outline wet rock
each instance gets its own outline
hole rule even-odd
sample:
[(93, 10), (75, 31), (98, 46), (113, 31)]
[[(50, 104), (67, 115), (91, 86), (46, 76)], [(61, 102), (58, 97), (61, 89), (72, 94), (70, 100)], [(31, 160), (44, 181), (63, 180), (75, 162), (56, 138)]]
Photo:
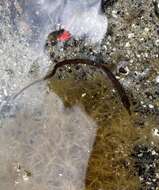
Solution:
[(159, 76), (157, 76), (155, 80), (156, 80), (156, 83), (159, 83)]
[(124, 61), (120, 61), (117, 66), (117, 74), (123, 74), (127, 75), (129, 72), (129, 68), (127, 67), (129, 63), (130, 62)]

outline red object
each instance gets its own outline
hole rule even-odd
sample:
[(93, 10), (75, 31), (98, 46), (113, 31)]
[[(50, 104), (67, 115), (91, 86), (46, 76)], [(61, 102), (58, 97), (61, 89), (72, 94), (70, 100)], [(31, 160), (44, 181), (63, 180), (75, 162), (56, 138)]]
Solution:
[(62, 42), (68, 41), (71, 37), (71, 34), (67, 31), (65, 31), (57, 37), (57, 41), (58, 40)]

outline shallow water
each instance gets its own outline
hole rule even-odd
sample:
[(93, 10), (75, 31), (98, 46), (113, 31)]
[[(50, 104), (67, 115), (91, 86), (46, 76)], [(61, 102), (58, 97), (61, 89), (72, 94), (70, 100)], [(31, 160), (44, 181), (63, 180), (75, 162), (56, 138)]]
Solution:
[[(141, 188), (149, 188), (149, 185), (142, 184), (138, 175), (140, 169), (141, 175), (150, 176), (150, 180), (155, 177), (158, 171), (152, 167), (158, 163), (158, 157), (159, 153), (158, 148), (158, 137), (154, 134), (154, 130), (157, 124), (155, 116), (150, 115), (145, 118), (144, 125), (143, 127), (138, 127), (139, 123), (143, 120), (142, 114), (133, 112), (133, 106), (131, 106), (132, 112), (131, 116), (125, 109), (119, 99), (117, 92), (113, 90), (110, 81), (98, 74), (93, 80), (84, 81), (78, 81), (78, 86), (75, 81), (71, 79), (65, 79), (64, 81), (52, 80), (49, 85), (51, 89), (61, 97), (66, 107), (71, 107), (75, 105), (79, 106), (95, 121), (98, 126), (96, 131), (96, 135), (91, 154), (90, 153), (85, 180), (85, 189), (93, 190), (100, 189), (109, 189), (114, 190), (116, 189), (137, 190)], [(157, 186), (156, 181), (152, 186)], [(146, 150), (145, 153), (141, 151)]]
[[(37, 21), (37, 15), (33, 16), (35, 5), (31, 0), (28, 5), (23, 2), (25, 6), (19, 7), (19, 1), (6, 1), (1, 3), (0, 7), (1, 15), (1, 29), (0, 54), (1, 58), (0, 63), (0, 120), (0, 188), (8, 190), (17, 189), (23, 190), (28, 189), (65, 189), (83, 189), (85, 186), (85, 175), (90, 152), (92, 148), (96, 132), (97, 127), (94, 121), (84, 112), (78, 107), (74, 107), (70, 109), (66, 109), (63, 104), (62, 100), (53, 93), (49, 93), (47, 84), (44, 82), (38, 85), (34, 86), (27, 90), (19, 97), (14, 101), (10, 98), (23, 87), (36, 79), (40, 78), (45, 75), (50, 64), (48, 57), (43, 52), (42, 44), (44, 44), (45, 35), (49, 33), (50, 22), (46, 22), (46, 13), (39, 17), (42, 27)], [(14, 12), (12, 8), (17, 8)], [(40, 9), (38, 11), (44, 11)], [(47, 2), (45, 5), (48, 6)]]
[[(43, 45), (48, 34), (60, 24), (70, 30), (75, 37), (87, 36), (100, 41), (103, 37), (107, 28), (107, 20), (98, 14), (99, 2), (95, 0), (93, 5), (89, 6), (81, 1), (74, 3), (70, 0), (65, 5), (65, 1), (41, 1), (12, 1), (7, 0), (0, 3), (0, 73), (0, 128), (0, 189), (11, 190), (23, 190), (27, 189), (34, 190), (58, 190), (62, 189), (71, 190), (95, 190), (99, 189), (116, 190), (137, 190), (141, 189), (141, 177), (139, 178), (138, 171), (141, 164), (145, 167), (152, 165), (151, 169), (158, 164), (158, 132), (156, 126), (157, 121), (155, 115), (144, 116), (140, 113), (133, 111), (135, 110), (132, 105), (132, 116), (130, 116), (121, 103), (117, 93), (113, 88), (109, 80), (105, 80), (100, 73), (96, 72), (96, 75), (86, 81), (75, 81), (74, 77), (78, 72), (73, 68), (75, 73), (66, 74), (63, 81), (55, 80), (38, 84), (29, 88), (20, 96), (14, 101), (9, 101), (7, 106), (4, 106), (7, 101), (24, 86), (35, 80), (45, 76), (51, 65), (49, 58), (43, 51)], [(158, 169), (157, 167), (152, 171), (147, 170), (146, 176), (157, 179)], [(148, 147), (148, 156), (141, 152), (142, 148), (135, 148), (141, 146)], [(77, 30), (78, 26), (84, 27), (91, 23), (87, 30)], [(96, 35), (92, 29), (98, 25), (98, 35)], [(78, 17), (84, 7), (87, 11), (80, 17)], [(71, 12), (76, 4), (78, 11)], [(75, 14), (75, 16), (70, 25), (70, 17)], [(144, 122), (144, 127), (139, 127), (141, 122)], [(97, 23), (91, 19), (95, 16)], [(82, 22), (86, 16), (89, 19)], [(130, 98), (132, 104), (134, 99)], [(100, 26), (104, 21), (105, 25)], [(65, 14), (60, 15), (61, 11)]]

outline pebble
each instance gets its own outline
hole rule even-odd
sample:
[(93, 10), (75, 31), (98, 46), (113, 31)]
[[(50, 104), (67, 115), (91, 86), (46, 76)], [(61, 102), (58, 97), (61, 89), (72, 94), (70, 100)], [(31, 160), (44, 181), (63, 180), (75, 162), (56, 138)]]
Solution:
[(155, 44), (158, 48), (159, 45), (159, 39), (155, 41)]
[(156, 80), (156, 83), (159, 83), (159, 75), (158, 75), (155, 80)]
[(155, 136), (159, 136), (159, 129), (155, 128), (153, 130), (153, 135)]
[(23, 178), (24, 181), (28, 181), (29, 179), (29, 178), (26, 173), (25, 175), (24, 173)]
[(115, 10), (112, 11), (112, 16), (115, 18), (117, 18), (117, 11)]
[(135, 36), (134, 33), (129, 33), (128, 36), (129, 39), (134, 37)]
[(83, 92), (82, 97), (84, 97), (88, 94), (84, 93)]
[(150, 104), (148, 105), (150, 109), (153, 109), (154, 107), (154, 105)]
[(130, 43), (128, 41), (125, 45), (125, 47), (130, 47)]

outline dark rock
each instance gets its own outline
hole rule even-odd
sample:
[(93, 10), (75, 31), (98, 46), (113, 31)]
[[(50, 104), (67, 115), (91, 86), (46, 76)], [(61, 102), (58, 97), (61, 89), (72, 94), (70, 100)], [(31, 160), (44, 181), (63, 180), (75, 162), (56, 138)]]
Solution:
[(143, 187), (140, 189), (145, 190), (156, 190), (159, 184), (159, 180), (156, 176), (157, 171), (156, 170), (156, 165), (158, 165), (159, 157), (159, 151), (157, 148), (153, 147), (149, 147), (145, 145), (136, 145), (134, 148), (134, 152), (132, 155), (135, 161), (135, 167), (138, 172), (138, 174), (141, 180), (142, 184)]
[(113, 6), (114, 3), (118, 1), (119, 0), (102, 0), (102, 9), (105, 13), (105, 9), (109, 7), (109, 6)]

